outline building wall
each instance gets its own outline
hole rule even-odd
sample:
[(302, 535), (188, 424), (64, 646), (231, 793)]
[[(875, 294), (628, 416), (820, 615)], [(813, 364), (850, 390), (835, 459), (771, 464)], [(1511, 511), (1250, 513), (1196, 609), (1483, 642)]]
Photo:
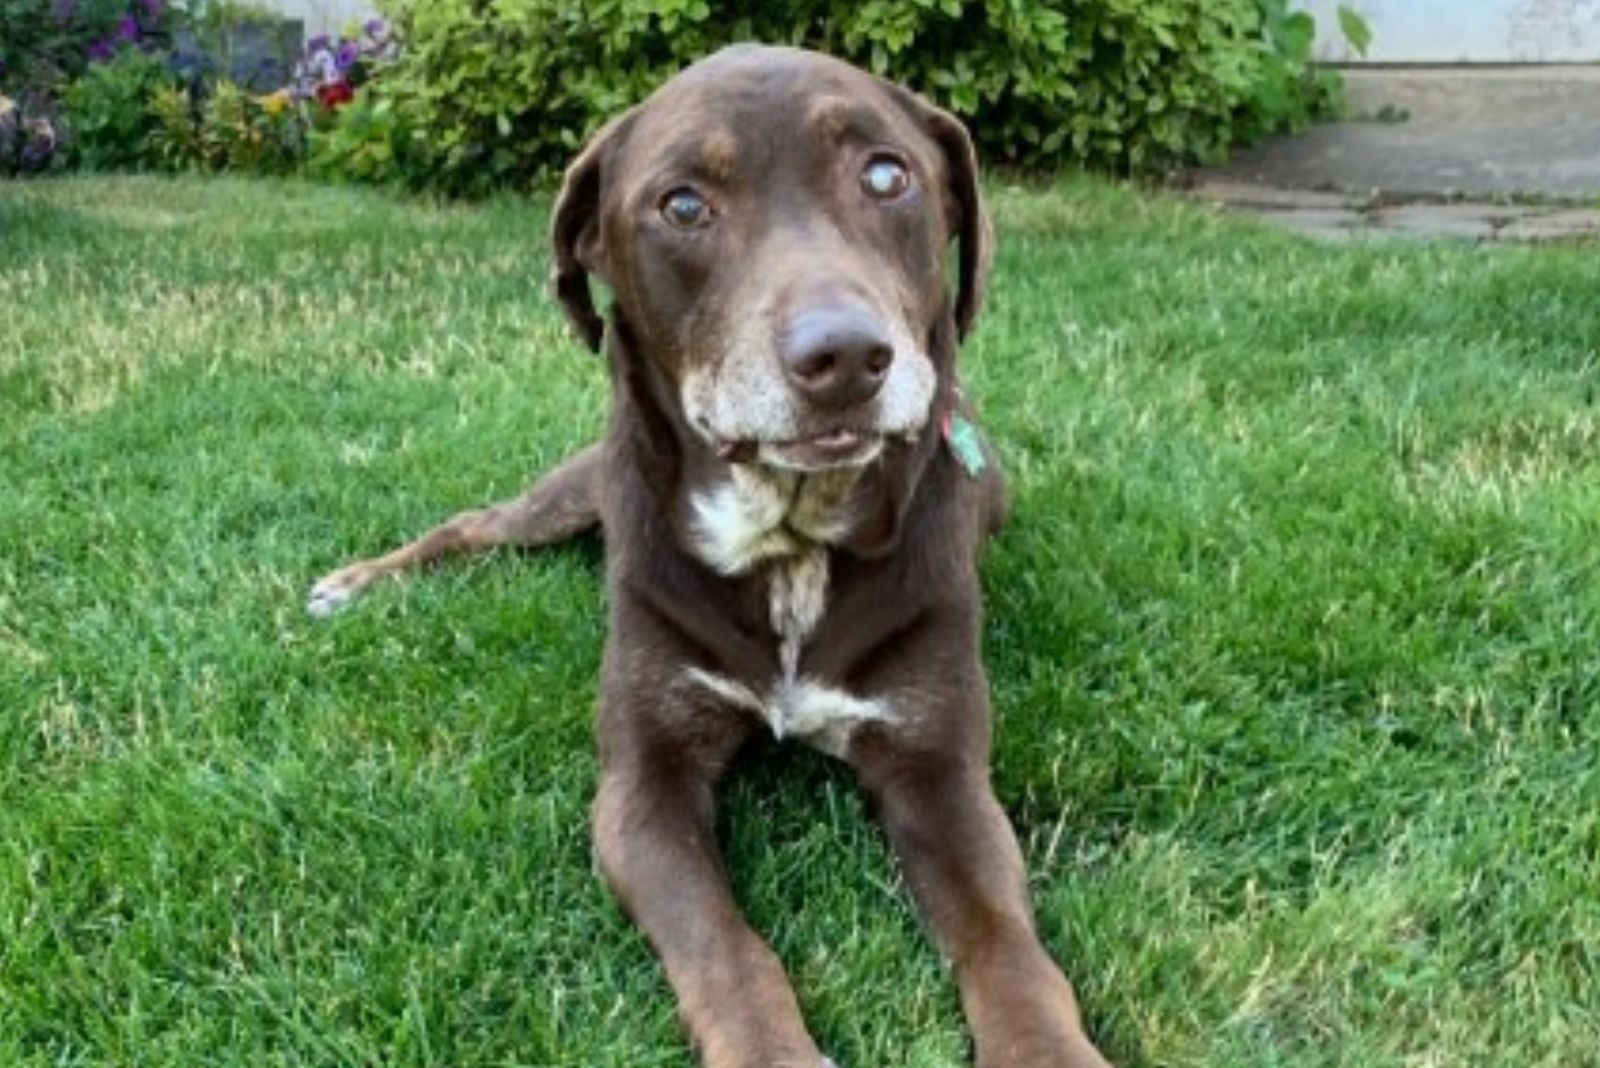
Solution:
[[(1343, 0), (1366, 17), (1375, 32), (1367, 60), (1377, 62), (1450, 63), (1465, 62), (1600, 62), (1600, 0)], [(269, 5), (305, 22), (307, 35), (336, 32), (347, 23), (374, 17), (376, 11), (369, 0), (268, 0)], [(1325, 59), (1357, 61), (1339, 33), (1336, 13), (1340, 0), (1299, 0), (1300, 5), (1319, 19), (1319, 51)]]
[[(1344, 0), (1349, 6), (1363, 14), (1375, 32), (1367, 60), (1378, 62), (1445, 63), (1472, 62), (1600, 62), (1600, 0)], [(1319, 23), (1319, 50), (1325, 59), (1356, 60), (1339, 33), (1336, 13), (1340, 0), (1302, 0), (1299, 5), (1315, 14)]]
[(359, 23), (376, 16), (376, 11), (372, 4), (361, 0), (266, 0), (266, 6), (279, 10), (287, 17), (303, 19), (307, 37), (338, 32), (352, 22)]

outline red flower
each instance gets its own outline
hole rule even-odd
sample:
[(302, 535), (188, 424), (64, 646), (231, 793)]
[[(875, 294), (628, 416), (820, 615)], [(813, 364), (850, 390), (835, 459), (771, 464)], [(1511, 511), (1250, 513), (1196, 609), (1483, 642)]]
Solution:
[(335, 110), (354, 99), (354, 90), (348, 82), (338, 81), (319, 86), (316, 90), (316, 97), (321, 104), (330, 110)]

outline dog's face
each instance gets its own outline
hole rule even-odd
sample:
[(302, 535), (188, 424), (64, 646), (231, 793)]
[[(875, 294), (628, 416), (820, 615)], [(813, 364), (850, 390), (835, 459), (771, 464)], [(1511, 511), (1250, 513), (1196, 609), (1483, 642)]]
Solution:
[[(964, 331), (976, 315), (989, 244), (971, 144), (959, 122), (908, 92), (825, 56), (791, 49), (742, 46), (722, 52), (684, 71), (637, 108), (602, 131), (569, 170), (554, 220), (556, 289), (578, 329), (596, 346), (603, 328), (590, 299), (587, 272), (599, 274), (614, 292), (618, 317), (674, 394), (684, 421), (708, 447), (728, 458), (808, 471), (867, 463), (893, 438), (914, 435), (926, 425), (938, 378), (936, 337), (942, 325)], [(958, 292), (952, 297), (945, 276), (946, 249), (959, 236), (961, 247)]]

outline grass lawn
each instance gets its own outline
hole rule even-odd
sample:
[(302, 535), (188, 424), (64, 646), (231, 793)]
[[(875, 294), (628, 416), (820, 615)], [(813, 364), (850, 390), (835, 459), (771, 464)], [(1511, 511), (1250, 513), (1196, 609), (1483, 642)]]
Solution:
[[(301, 607), (313, 576), (413, 534), (451, 511), (508, 493), (598, 432), (606, 384), (545, 297), (544, 205), (430, 206), (377, 193), (259, 182), (120, 178), (0, 185), (0, 1065), (688, 1065), (665, 981), (592, 872), (586, 825), (602, 603), (595, 546), (496, 556), (382, 588), (343, 617), (314, 622)], [(1046, 192), (993, 191), (1000, 250), (989, 312), (965, 358), (969, 382), (1016, 485), (1015, 520), (986, 559), (987, 653), (997, 704), (996, 783), (1025, 843), (1043, 932), (1078, 984), (1093, 1030), (1121, 1066), (1594, 1066), (1600, 1049), (1600, 250), (1395, 243), (1330, 248), (1103, 184), (1077, 180)], [(776, 749), (731, 782), (725, 832), (740, 898), (789, 966), (816, 1034), (845, 1068), (962, 1065), (968, 1053), (954, 993), (846, 771), (811, 753)]]

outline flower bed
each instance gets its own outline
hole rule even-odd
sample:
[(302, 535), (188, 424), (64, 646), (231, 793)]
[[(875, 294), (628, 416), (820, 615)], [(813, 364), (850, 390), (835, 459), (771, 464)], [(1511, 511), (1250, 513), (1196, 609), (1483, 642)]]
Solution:
[(84, 169), (242, 169), (274, 174), (303, 168), (316, 130), (326, 129), (374, 72), (397, 55), (397, 43), (386, 21), (374, 19), (336, 36), (318, 36), (302, 44), (301, 24), (262, 9), (231, 2), (176, 6), (161, 0), (0, 0), (0, 174), (31, 174), (75, 166)]

